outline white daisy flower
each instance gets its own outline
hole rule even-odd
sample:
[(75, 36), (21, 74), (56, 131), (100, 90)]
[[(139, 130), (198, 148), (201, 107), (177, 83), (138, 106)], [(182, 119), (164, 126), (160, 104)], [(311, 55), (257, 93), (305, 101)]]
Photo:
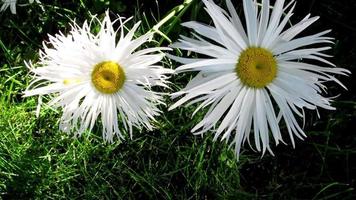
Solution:
[[(173, 98), (184, 96), (169, 108), (172, 109), (189, 101), (188, 105), (201, 102), (193, 115), (202, 108), (209, 107), (204, 119), (197, 124), (191, 131), (195, 134), (203, 134), (212, 129), (215, 133), (215, 140), (219, 137), (234, 144), (237, 157), (239, 156), (240, 148), (247, 139), (251, 147), (250, 138), (254, 138), (254, 145), (258, 151), (262, 151), (262, 156), (267, 150), (273, 155), (270, 146), (270, 138), (274, 140), (276, 145), (283, 140), (279, 125), (281, 118), (285, 122), (293, 148), (295, 144), (294, 136), (302, 139), (306, 136), (299, 124), (295, 115), (305, 119), (304, 108), (315, 110), (319, 107), (331, 110), (336, 109), (330, 105), (331, 99), (323, 96), (327, 89), (324, 82), (333, 81), (344, 87), (333, 75), (345, 75), (350, 74), (348, 70), (336, 67), (324, 58), (329, 56), (321, 52), (329, 49), (333, 39), (325, 36), (330, 30), (324, 31), (316, 34), (297, 38), (298, 34), (315, 22), (319, 18), (308, 15), (298, 23), (290, 27), (285, 27), (291, 16), (295, 5), (293, 1), (286, 5), (284, 0), (277, 0), (271, 10), (269, 0), (263, 0), (259, 7), (257, 1), (243, 0), (243, 6), (246, 24), (245, 30), (240, 19), (230, 0), (226, 1), (228, 12), (219, 7), (211, 0), (203, 0), (205, 9), (213, 20), (214, 26), (202, 24), (194, 21), (185, 23), (183, 25), (194, 30), (195, 39), (183, 36), (173, 47), (201, 54), (210, 57), (193, 59), (170, 56), (175, 60), (184, 64), (176, 69), (176, 73), (182, 72), (195, 71), (199, 72), (182, 91), (173, 94)], [(315, 60), (330, 67), (324, 67), (314, 64)], [(318, 43), (321, 47), (310, 46)], [(314, 61), (308, 65), (307, 61)]]
[[(112, 142), (115, 135), (124, 140), (123, 130), (129, 132), (130, 138), (132, 138), (133, 127), (152, 129), (153, 127), (150, 123), (160, 112), (157, 106), (163, 103), (162, 93), (155, 92), (150, 89), (155, 86), (167, 87), (167, 75), (173, 71), (157, 64), (165, 55), (157, 52), (170, 49), (168, 48), (155, 47), (141, 50), (136, 50), (149, 40), (154, 33), (150, 32), (133, 40), (135, 32), (139, 27), (140, 22), (136, 23), (128, 33), (124, 34), (124, 25), (129, 19), (123, 22), (119, 16), (120, 26), (119, 30), (114, 30), (113, 23), (109, 17), (109, 12), (106, 12), (105, 18), (100, 22), (101, 28), (97, 34), (91, 33), (93, 21), (99, 21), (95, 16), (88, 24), (86, 20), (81, 28), (73, 21), (71, 32), (66, 36), (61, 33), (54, 36), (49, 35), (49, 41), (43, 44), (43, 49), (40, 53), (39, 67), (35, 68), (32, 64), (27, 65), (35, 77), (26, 90), (24, 96), (55, 94), (49, 105), (62, 108), (63, 112), (60, 122), (60, 131), (69, 132), (74, 131), (75, 136), (79, 136), (86, 130), (91, 130), (99, 117), (103, 126), (102, 135), (106, 141)], [(118, 121), (122, 122), (119, 126)]]
[[(17, 0), (1, 0), (2, 4), (3, 3), (0, 9), (0, 13), (1, 12), (5, 10), (9, 7), (10, 7), (10, 10), (12, 14), (16, 14), (16, 8)], [(33, 3), (35, 0), (29, 0), (29, 4)], [(39, 2), (41, 1), (37, 0), (36, 1), (36, 3), (41, 3)]]

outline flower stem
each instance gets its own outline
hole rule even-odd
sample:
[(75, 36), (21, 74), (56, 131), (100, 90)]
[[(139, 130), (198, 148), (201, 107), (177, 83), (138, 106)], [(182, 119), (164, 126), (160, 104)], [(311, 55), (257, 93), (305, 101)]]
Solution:
[[(162, 44), (164, 40), (166, 40), (170, 43), (172, 42), (168, 36), (166, 35), (171, 32), (174, 26), (178, 21), (178, 20), (187, 10), (190, 6), (195, 0), (184, 0), (184, 1), (182, 4), (175, 7), (167, 13), (165, 17), (159, 21), (156, 25), (152, 27), (151, 31), (152, 31), (156, 32), (162, 36), (162, 38), (159, 42), (159, 46), (160, 45)], [(170, 26), (166, 32), (164, 33), (158, 29), (173, 18), (174, 17), (176, 18), (169, 24)]]

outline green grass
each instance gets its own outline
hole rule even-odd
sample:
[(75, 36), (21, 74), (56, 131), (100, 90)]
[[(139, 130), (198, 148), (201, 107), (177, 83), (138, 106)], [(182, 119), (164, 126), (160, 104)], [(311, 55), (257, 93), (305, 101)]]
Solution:
[[(355, 199), (355, 183), (356, 139), (354, 134), (356, 118), (356, 82), (354, 77), (339, 77), (350, 90), (344, 91), (334, 85), (330, 85), (329, 96), (341, 95), (334, 103), (338, 111), (319, 110), (322, 118), (318, 119), (316, 113), (308, 112), (305, 128), (308, 138), (304, 141), (297, 141), (296, 148), (282, 145), (273, 148), (276, 156), (266, 155), (262, 158), (246, 146), (238, 162), (226, 143), (212, 142), (212, 135), (206, 134), (204, 138), (191, 135), (190, 130), (203, 116), (203, 111), (191, 118), (194, 107), (181, 108), (168, 112), (166, 107), (162, 106), (163, 114), (155, 125), (157, 129), (151, 132), (135, 130), (133, 140), (117, 141), (112, 144), (107, 144), (102, 141), (100, 127), (95, 127), (92, 133), (86, 133), (79, 139), (58, 131), (58, 121), (62, 111), (53, 109), (43, 104), (39, 118), (35, 116), (37, 98), (22, 98), (22, 94), (29, 82), (28, 71), (23, 62), (25, 60), (37, 61), (39, 49), (42, 41), (47, 39), (47, 34), (54, 34), (59, 31), (66, 32), (71, 28), (67, 25), (73, 18), (79, 23), (90, 17), (90, 13), (102, 15), (108, 7), (112, 14), (117, 13), (127, 17), (134, 15), (134, 21), (143, 20), (141, 33), (148, 31), (170, 10), (183, 2), (178, 0), (160, 1), (158, 7), (154, 0), (135, 0), (133, 4), (126, 1), (90, 0), (64, 0), (48, 1), (42, 0), (44, 12), (37, 4), (18, 8), (18, 15), (13, 15), (8, 11), (0, 14), (0, 199), (110, 199), (114, 198), (125, 199), (278, 199)], [(356, 7), (355, 2), (326, 0), (298, 1), (295, 19), (300, 19), (309, 12), (315, 15), (321, 15), (321, 20), (309, 31), (313, 32), (333, 27), (332, 37), (336, 37), (333, 62), (354, 72), (356, 68), (356, 21), (351, 18)], [(209, 22), (199, 0), (194, 2), (180, 17), (175, 17), (159, 29), (173, 41), (177, 39), (179, 34), (189, 34), (186, 29), (179, 27), (180, 22), (195, 19)], [(177, 91), (186, 84), (193, 74), (172, 77), (172, 90)], [(164, 45), (168, 45), (168, 41), (157, 35), (155, 39)], [(166, 66), (170, 68), (169, 61), (165, 60)], [(167, 98), (168, 105), (173, 102)]]
[[(238, 169), (242, 163), (236, 163), (233, 153), (220, 144), (212, 143), (210, 137), (203, 139), (182, 134), (189, 130), (177, 130), (174, 125), (166, 123), (162, 120), (159, 124), (164, 124), (159, 132), (138, 133), (132, 141), (117, 142), (113, 144), (104, 144), (101, 137), (95, 134), (87, 134), (76, 140), (65, 134), (57, 131), (57, 121), (58, 115), (49, 109), (41, 112), (41, 116), (37, 120), (31, 111), (35, 105), (35, 101), (30, 101), (25, 104), (8, 107), (1, 105), (1, 121), (0, 125), (1, 147), (0, 178), (2, 195), (7, 198), (30, 197), (62, 198), (69, 197), (101, 198), (103, 197), (112, 198), (116, 196), (125, 197), (133, 197), (148, 196), (152, 198), (164, 197), (170, 199), (174, 198), (176, 194), (180, 194), (182, 198), (189, 198), (195, 192), (202, 194), (206, 192), (213, 194), (227, 189), (223, 186), (232, 184), (239, 185), (239, 178)], [(248, 195), (231, 187), (225, 195)]]

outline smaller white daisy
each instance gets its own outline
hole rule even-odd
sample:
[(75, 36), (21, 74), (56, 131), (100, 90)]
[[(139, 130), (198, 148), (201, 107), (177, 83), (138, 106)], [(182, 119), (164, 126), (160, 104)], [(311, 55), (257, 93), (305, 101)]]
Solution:
[[(16, 8), (17, 0), (2, 0), (3, 5), (1, 6), (0, 11), (1, 12), (5, 10), (6, 10), (9, 6), (12, 14), (16, 14)], [(29, 4), (31, 4), (35, 1), (37, 2), (35, 3), (40, 3), (40, 1), (38, 0), (29, 0)]]
[[(114, 30), (113, 23), (109, 17), (109, 13), (107, 11), (102, 23), (94, 16), (89, 24), (86, 20), (81, 28), (73, 22), (71, 32), (66, 36), (61, 33), (54, 36), (49, 35), (49, 41), (43, 44), (43, 49), (40, 53), (39, 67), (35, 68), (32, 64), (28, 64), (34, 79), (25, 92), (25, 96), (54, 94), (55, 96), (49, 103), (49, 105), (62, 108), (63, 112), (60, 122), (60, 130), (69, 133), (73, 131), (76, 136), (80, 136), (85, 130), (91, 130), (99, 117), (103, 128), (102, 133), (104, 140), (112, 142), (115, 135), (124, 140), (124, 135), (122, 131), (129, 132), (130, 138), (132, 138), (133, 127), (144, 127), (152, 131), (153, 127), (150, 122), (155, 120), (155, 116), (159, 115), (160, 111), (157, 106), (163, 103), (163, 93), (154, 92), (150, 89), (155, 86), (169, 87), (166, 74), (171, 74), (172, 70), (164, 68), (157, 63), (164, 57), (164, 53), (159, 52), (163, 50), (169, 50), (169, 48), (158, 47), (135, 50), (151, 39), (153, 34), (149, 32), (135, 39), (134, 35), (141, 22), (136, 23), (128, 33), (124, 34), (124, 25), (129, 19), (123, 22), (120, 17), (115, 21), (120, 21), (120, 30)], [(93, 21), (98, 21), (102, 27), (97, 34), (91, 33)]]

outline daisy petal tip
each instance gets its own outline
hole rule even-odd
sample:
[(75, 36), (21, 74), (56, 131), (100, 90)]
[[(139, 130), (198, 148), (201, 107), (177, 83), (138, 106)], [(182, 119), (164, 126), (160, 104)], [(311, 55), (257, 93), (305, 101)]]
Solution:
[(178, 107), (179, 106), (173, 105), (169, 107), (168, 106), (168, 111), (171, 111)]

